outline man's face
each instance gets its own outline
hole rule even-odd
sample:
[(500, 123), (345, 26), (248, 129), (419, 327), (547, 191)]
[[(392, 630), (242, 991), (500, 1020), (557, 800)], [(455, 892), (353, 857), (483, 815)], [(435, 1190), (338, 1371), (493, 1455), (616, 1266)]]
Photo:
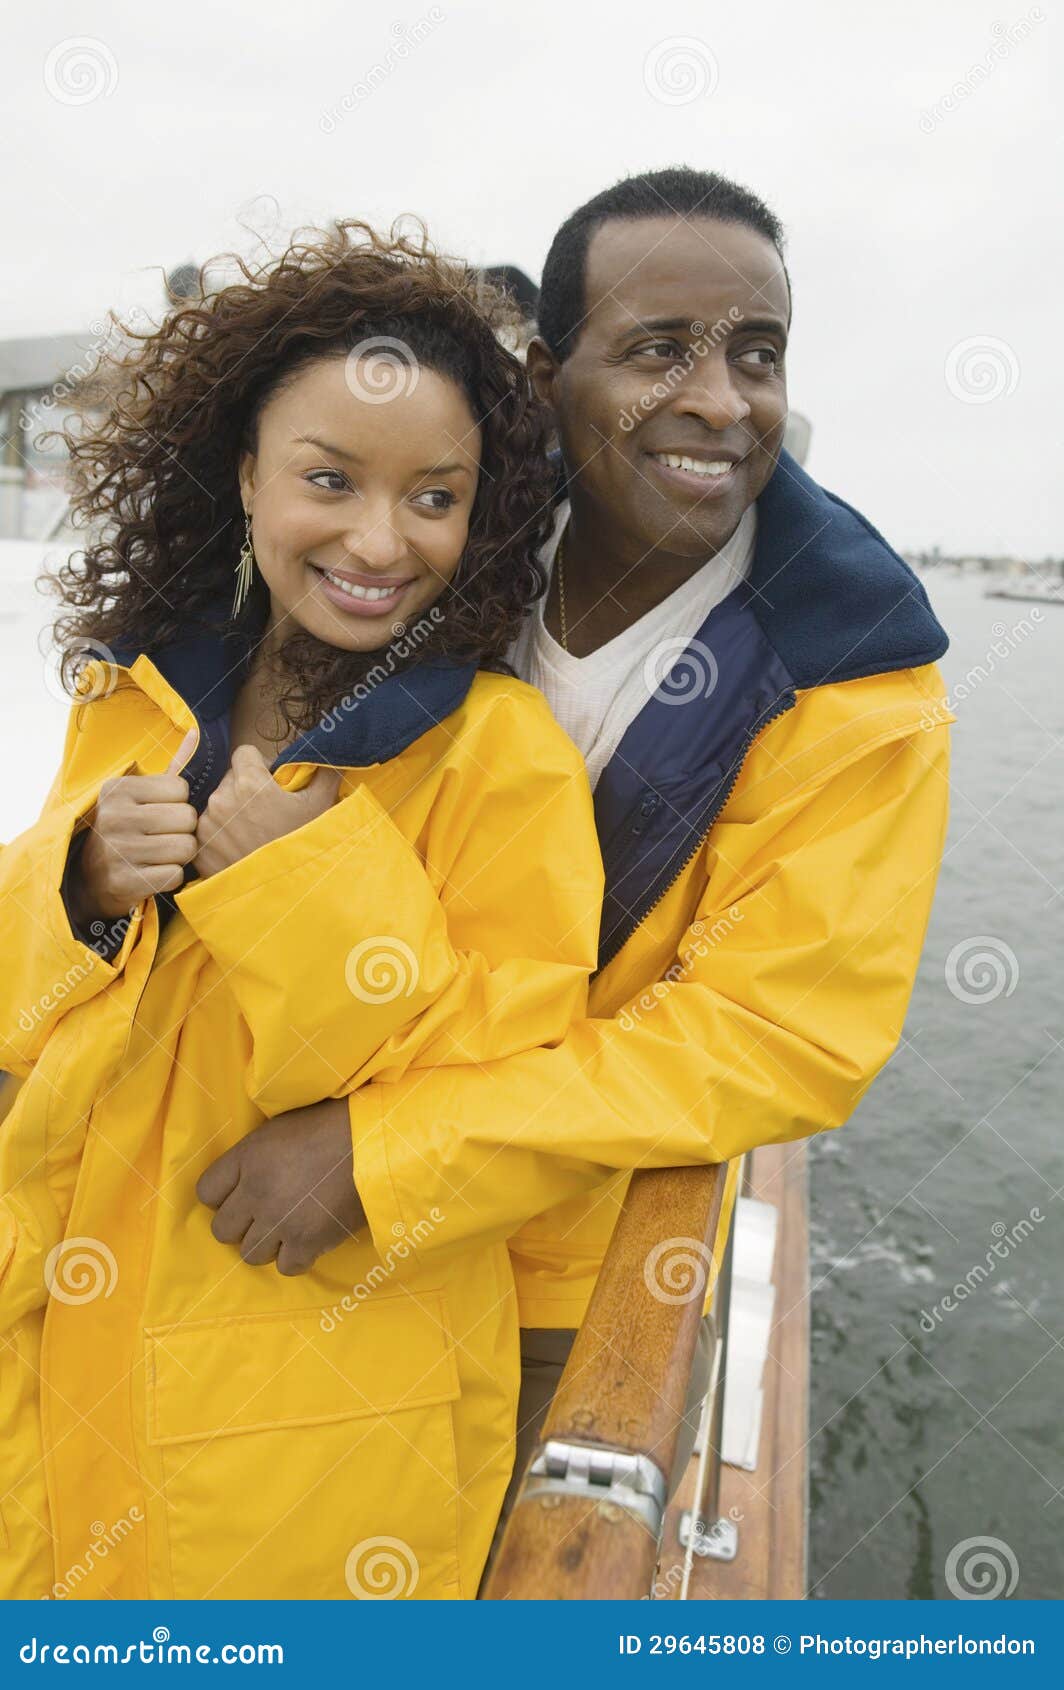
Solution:
[(790, 300), (781, 262), (772, 242), (747, 227), (704, 217), (607, 221), (591, 238), (587, 260), (585, 318), (568, 359), (557, 365), (540, 342), (530, 350), (529, 364), (539, 390), (555, 410), (566, 468), (590, 508), (600, 507), (642, 551), (660, 550), (690, 558), (713, 554), (731, 536), (746, 508), (758, 497), (773, 473), (781, 447), (787, 410), (784, 362)]

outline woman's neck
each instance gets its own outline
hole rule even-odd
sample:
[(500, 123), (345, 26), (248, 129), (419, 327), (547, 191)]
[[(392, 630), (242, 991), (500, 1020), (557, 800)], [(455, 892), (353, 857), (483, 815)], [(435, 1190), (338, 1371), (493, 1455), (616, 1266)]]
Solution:
[(254, 744), (270, 762), (297, 737), (297, 731), (288, 725), (278, 707), (282, 684), (276, 659), (280, 641), (278, 625), (271, 610), (266, 627), (254, 650), (248, 670), (234, 701), (230, 718), (230, 739), (232, 748), (239, 744)]

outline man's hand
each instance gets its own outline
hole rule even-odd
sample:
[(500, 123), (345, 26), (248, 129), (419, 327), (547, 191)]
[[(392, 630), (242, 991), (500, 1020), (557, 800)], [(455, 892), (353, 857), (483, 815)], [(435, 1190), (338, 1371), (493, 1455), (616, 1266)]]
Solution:
[(240, 745), (233, 751), (230, 767), (206, 805), (196, 827), (197, 852), (193, 863), (200, 878), (205, 878), (238, 861), (262, 845), (297, 829), (329, 809), (337, 797), (342, 771), (320, 767), (306, 787), (298, 792), (288, 792), (275, 781), (261, 752), (253, 745)]
[(197, 1182), (197, 1196), (217, 1212), (210, 1228), (220, 1242), (238, 1244), (245, 1263), (261, 1265), (276, 1261), (277, 1270), (285, 1276), (308, 1272), (318, 1256), (336, 1247), (367, 1224), (354, 1182), (350, 1124), (346, 1100), (327, 1100), (266, 1122), (251, 1132), (210, 1165)]

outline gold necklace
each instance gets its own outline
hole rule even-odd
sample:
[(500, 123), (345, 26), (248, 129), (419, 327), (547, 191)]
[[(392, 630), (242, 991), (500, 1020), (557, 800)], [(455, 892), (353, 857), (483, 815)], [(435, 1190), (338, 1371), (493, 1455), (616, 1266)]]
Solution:
[(561, 536), (556, 555), (557, 575), (558, 581), (561, 643), (563, 649), (568, 653), (566, 608), (564, 582), (564, 548), (567, 529)]

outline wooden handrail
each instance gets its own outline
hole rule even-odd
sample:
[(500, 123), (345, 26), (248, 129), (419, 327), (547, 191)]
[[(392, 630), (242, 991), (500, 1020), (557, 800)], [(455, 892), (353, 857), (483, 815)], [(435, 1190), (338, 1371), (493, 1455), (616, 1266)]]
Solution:
[[(647, 1596), (658, 1557), (660, 1498), (671, 1471), (707, 1288), (708, 1271), (723, 1204), (727, 1167), (641, 1171), (633, 1176), (604, 1263), (545, 1424), (542, 1443), (523, 1482), (483, 1595), (485, 1599), (603, 1599)], [(594, 1477), (588, 1485), (574, 1479), (589, 1463)]]

